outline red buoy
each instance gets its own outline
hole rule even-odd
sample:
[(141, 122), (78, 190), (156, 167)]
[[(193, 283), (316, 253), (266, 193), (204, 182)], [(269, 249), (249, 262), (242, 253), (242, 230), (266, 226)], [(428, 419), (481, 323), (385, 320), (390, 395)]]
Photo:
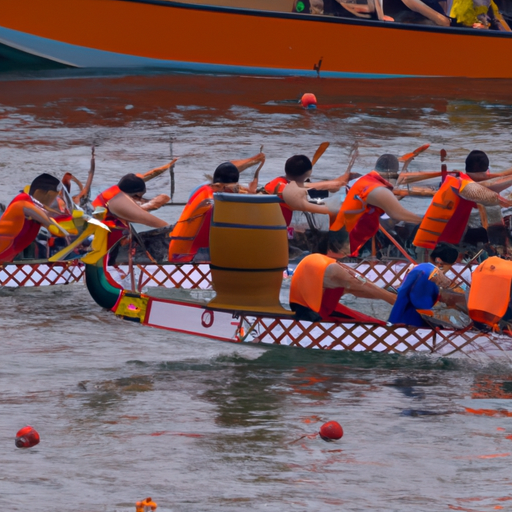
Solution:
[(16, 447), (21, 448), (28, 448), (32, 447), (36, 445), (40, 442), (40, 437), (37, 431), (33, 427), (29, 426), (25, 426), (25, 427), (18, 431), (16, 435), (15, 442)]
[(303, 107), (306, 108), (316, 108), (317, 102), (316, 96), (312, 93), (305, 93), (301, 98), (300, 102)]
[(343, 430), (341, 426), (338, 422), (334, 421), (329, 421), (321, 426), (319, 433), (322, 439), (326, 441), (339, 440), (343, 435)]

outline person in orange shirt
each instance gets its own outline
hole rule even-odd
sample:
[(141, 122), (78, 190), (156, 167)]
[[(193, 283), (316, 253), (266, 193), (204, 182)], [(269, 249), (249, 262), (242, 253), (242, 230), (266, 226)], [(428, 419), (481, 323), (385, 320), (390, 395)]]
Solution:
[(337, 262), (335, 258), (348, 255), (350, 251), (350, 246), (348, 233), (343, 231), (336, 234), (336, 241), (331, 237), (320, 242), (317, 253), (311, 254), (302, 259), (295, 269), (291, 280), (289, 301), (291, 309), (295, 312), (297, 319), (311, 321), (349, 322), (353, 321), (383, 324), (380, 320), (355, 311), (339, 303), (340, 298), (347, 292), (358, 297), (384, 300), (390, 304), (394, 304), (396, 295), (378, 287), (361, 276), (348, 267)]

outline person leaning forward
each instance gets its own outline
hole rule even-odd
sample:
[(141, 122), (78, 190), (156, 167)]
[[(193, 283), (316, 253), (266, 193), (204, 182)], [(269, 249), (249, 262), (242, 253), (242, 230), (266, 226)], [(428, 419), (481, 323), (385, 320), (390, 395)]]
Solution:
[(341, 187), (345, 186), (354, 174), (349, 172), (335, 179), (316, 182), (309, 182), (312, 172), (312, 164), (309, 158), (304, 155), (295, 155), (286, 160), (285, 166), (285, 175), (274, 179), (265, 185), (264, 189), (267, 194), (276, 194), (281, 200), (281, 209), (287, 226), (291, 224), (293, 210), (313, 213), (328, 214), (329, 210), (327, 206), (315, 204), (308, 201), (308, 190), (312, 189), (333, 192), (339, 191)]
[(446, 242), (455, 245), (459, 244), (466, 230), (472, 209), (478, 205), (507, 207), (512, 205), (510, 201), (499, 195), (498, 191), (502, 190), (512, 182), (512, 176), (498, 177), (487, 179), (488, 175), (484, 168), (488, 166), (488, 160), (484, 152), (471, 152), (466, 161), (466, 173), (459, 173), (459, 177), (447, 176), (439, 189), (435, 194), (422, 220), (413, 242), (414, 246), (433, 250), (439, 242)]
[(350, 241), (350, 255), (357, 255), (361, 247), (378, 232), (380, 224), (380, 216), (385, 213), (396, 222), (402, 221), (420, 224), (422, 218), (404, 208), (393, 193), (393, 184), (388, 181), (383, 176), (394, 179), (398, 176), (398, 160), (394, 155), (386, 154), (379, 158), (376, 165), (376, 169), (358, 179), (351, 187), (338, 213), (331, 217), (330, 233), (334, 236), (336, 232), (345, 231), (349, 233)]
[(335, 241), (326, 237), (319, 244), (318, 251), (303, 258), (296, 268), (292, 277), (290, 288), (290, 306), (299, 320), (316, 321), (345, 322), (355, 321), (383, 324), (379, 320), (350, 309), (339, 303), (340, 298), (347, 292), (357, 297), (383, 300), (393, 305), (397, 295), (380, 288), (354, 272), (352, 269), (337, 262), (335, 258), (346, 255), (350, 252), (348, 233), (339, 233)]
[(15, 256), (29, 246), (36, 238), (41, 226), (46, 227), (52, 235), (64, 236), (64, 234), (47, 214), (46, 210), (57, 198), (61, 185), (59, 180), (53, 176), (45, 173), (35, 178), (31, 183), (28, 193), (23, 192), (17, 195), (8, 206), (6, 210), (0, 218), (0, 262), (11, 262)]
[(238, 193), (241, 189), (239, 182), (240, 173), (236, 165), (230, 162), (224, 162), (217, 167), (214, 173), (212, 183), (201, 186), (192, 194), (184, 208), (179, 219), (170, 235), (171, 240), (169, 246), (169, 262), (182, 263), (191, 261), (202, 253), (204, 258), (208, 260), (209, 234), (213, 202), (213, 196), (215, 192), (225, 192)]

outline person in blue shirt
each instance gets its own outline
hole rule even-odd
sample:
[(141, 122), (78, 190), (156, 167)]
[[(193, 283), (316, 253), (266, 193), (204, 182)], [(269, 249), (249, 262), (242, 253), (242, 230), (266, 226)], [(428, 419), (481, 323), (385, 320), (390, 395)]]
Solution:
[(428, 325), (422, 317), (421, 313), (428, 313), (438, 301), (440, 296), (440, 288), (450, 286), (450, 281), (437, 266), (431, 263), (422, 263), (413, 268), (407, 275), (402, 285), (399, 289), (397, 298), (389, 317), (389, 322), (395, 324), (404, 324), (417, 327), (427, 327)]

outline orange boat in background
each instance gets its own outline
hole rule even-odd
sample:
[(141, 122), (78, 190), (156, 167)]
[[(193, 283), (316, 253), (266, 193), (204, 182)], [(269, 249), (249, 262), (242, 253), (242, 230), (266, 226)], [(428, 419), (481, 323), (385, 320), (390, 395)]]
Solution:
[(276, 11), (251, 9), (255, 0), (210, 0), (210, 4), (159, 0), (3, 0), (0, 15), (0, 43), (7, 47), (68, 66), (82, 68), (165, 68), (177, 72), (273, 76), (307, 76), (329, 78), (383, 78), (430, 77), (512, 78), (512, 63), (506, 56), (512, 54), (512, 33), (496, 31), (419, 25), (298, 13), (291, 12), (293, 0), (275, 0)]

